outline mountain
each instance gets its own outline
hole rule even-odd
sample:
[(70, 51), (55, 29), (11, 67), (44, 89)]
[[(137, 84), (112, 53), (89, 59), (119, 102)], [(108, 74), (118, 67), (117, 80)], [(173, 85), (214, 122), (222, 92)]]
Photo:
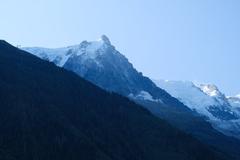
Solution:
[(234, 111), (238, 113), (240, 116), (240, 95), (236, 95), (238, 96), (227, 97), (228, 101), (232, 107)]
[(213, 126), (200, 115), (190, 109), (177, 99), (173, 97), (164, 90), (156, 86), (154, 82), (147, 77), (143, 76), (143, 73), (137, 71), (124, 55), (117, 51), (106, 36), (102, 36), (98, 41), (91, 41), (93, 42), (84, 41), (78, 45), (55, 49), (51, 49), (35, 47), (31, 48), (21, 48), (43, 59), (54, 63), (58, 66), (62, 67), (77, 74), (87, 80), (108, 91), (117, 93), (133, 100), (137, 103), (148, 109), (153, 114), (171, 123), (172, 125), (197, 138), (202, 142), (212, 146), (220, 150), (230, 154), (240, 159), (240, 152), (237, 148), (240, 146), (240, 142), (235, 139), (224, 135), (212, 127)]
[(16, 48), (4, 41), (0, 41), (0, 115), (1, 119), (0, 124), (0, 159), (9, 160), (29, 160), (38, 159), (51, 160), (55, 159), (62, 160), (75, 160), (79, 159), (92, 160), (100, 159), (107, 160), (128, 160), (161, 159), (172, 160), (177, 159), (184, 160), (221, 159), (214, 150), (202, 144), (197, 140), (173, 127), (164, 121), (154, 116), (147, 110), (126, 98), (117, 94), (107, 92), (103, 90), (73, 73), (61, 68), (57, 67), (53, 64), (42, 60), (26, 52)]
[(48, 61), (53, 62), (58, 66), (63, 67), (68, 70), (73, 71), (79, 75), (105, 89), (109, 91), (116, 92), (123, 95), (128, 95), (132, 94), (136, 96), (141, 92), (147, 92), (154, 96), (154, 99), (160, 95), (168, 94), (161, 90), (155, 91), (153, 90), (157, 87), (147, 77), (143, 77), (141, 73), (137, 72), (133, 67), (131, 63), (128, 62), (127, 58), (118, 52), (105, 35), (103, 35), (98, 41), (88, 42), (84, 41), (78, 45), (66, 47), (65, 48), (53, 49), (41, 48), (37, 47), (33, 48), (23, 48), (24, 50), (29, 52), (43, 59)]
[(202, 115), (217, 129), (227, 135), (234, 136), (240, 139), (240, 115), (237, 111), (238, 109), (237, 105), (240, 100), (236, 97), (226, 97), (215, 85), (209, 84), (203, 84), (197, 85), (189, 81), (172, 81), (160, 80), (155, 82), (158, 86), (164, 89), (174, 97), (179, 100), (191, 109)]

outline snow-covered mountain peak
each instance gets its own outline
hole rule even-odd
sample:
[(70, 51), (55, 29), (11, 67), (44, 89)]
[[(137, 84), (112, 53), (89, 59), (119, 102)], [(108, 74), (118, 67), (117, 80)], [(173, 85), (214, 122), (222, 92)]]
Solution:
[(102, 35), (98, 40), (98, 41), (103, 42), (107, 44), (111, 45), (111, 41), (109, 39), (106, 35)]
[(227, 97), (222, 93), (220, 91), (215, 85), (205, 84), (200, 85), (195, 83), (182, 81), (173, 81), (159, 80), (155, 81), (156, 85), (165, 90), (180, 101), (187, 106), (192, 110), (207, 118), (211, 122), (215, 128), (228, 135), (239, 137), (240, 129), (240, 98), (234, 97)]
[(208, 107), (211, 106), (215, 106), (217, 102), (215, 102), (217, 101), (206, 94), (197, 86), (192, 82), (190, 81), (172, 81), (156, 80), (158, 81), (153, 81), (161, 88), (162, 88), (172, 95), (174, 97), (178, 99), (183, 103), (189, 107), (190, 107), (190, 109), (194, 110), (208, 117), (214, 118), (214, 116), (208, 111)]
[(203, 92), (212, 97), (217, 97), (222, 96), (222, 94), (219, 90), (216, 85), (210, 84), (200, 84), (200, 88)]
[[(96, 52), (99, 50), (103, 48), (105, 44), (103, 41), (94, 41), (92, 42), (88, 42), (87, 45), (83, 42), (81, 50), (82, 50), (82, 53), (80, 54), (84, 54), (88, 57), (86, 58), (91, 58), (93, 59), (97, 57), (100, 53), (100, 52)], [(105, 52), (101, 52), (101, 55), (103, 53)]]
[(80, 44), (79, 49), (80, 51), (81, 49), (80, 55), (82, 54), (87, 58), (89, 58), (94, 59), (100, 55), (102, 55), (106, 53), (108, 48), (112, 48), (114, 46), (112, 46), (110, 41), (108, 37), (106, 35), (102, 35), (97, 41), (84, 41)]
[(232, 113), (230, 109), (231, 109), (230, 105), (227, 99), (224, 94), (220, 92), (216, 85), (204, 84), (197, 85), (190, 81), (167, 81), (161, 80), (159, 81), (155, 81), (155, 82), (159, 87), (164, 89), (168, 92), (174, 97), (178, 99), (183, 103), (192, 109), (210, 118), (211, 119), (234, 119), (235, 117)]
[(97, 58), (102, 55), (110, 53), (115, 53), (113, 52), (109, 52), (109, 49), (115, 49), (111, 44), (110, 40), (109, 39), (106, 35), (102, 35), (100, 39), (95, 41), (84, 41), (77, 45), (70, 46), (62, 48), (51, 49), (45, 48), (36, 47), (28, 48), (22, 48), (22, 49), (31, 53), (45, 60), (47, 60), (53, 62), (58, 66), (63, 67), (68, 61), (69, 60), (76, 59), (80, 59), (83, 61), (90, 61), (97, 63), (95, 64), (99, 64)]
[(211, 97), (215, 99), (218, 103), (224, 106), (228, 106), (230, 105), (228, 101), (226, 96), (220, 91), (216, 85), (210, 84), (200, 84), (198, 87), (206, 94)]

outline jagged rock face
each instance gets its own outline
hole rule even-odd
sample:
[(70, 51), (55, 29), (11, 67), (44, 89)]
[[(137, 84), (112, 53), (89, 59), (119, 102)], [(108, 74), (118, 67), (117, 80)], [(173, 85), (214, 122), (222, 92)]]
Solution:
[(113, 46), (104, 44), (106, 45), (95, 52), (97, 52), (97, 56), (93, 58), (86, 58), (87, 52), (84, 52), (82, 55), (76, 56), (75, 55), (70, 57), (63, 67), (74, 72), (96, 84), (101, 87), (110, 91), (118, 92), (119, 93), (125, 95), (132, 93), (137, 93), (140, 89), (139, 85), (137, 81), (134, 84), (133, 79), (137, 79), (139, 73), (135, 70), (131, 68), (133, 68), (126, 58), (117, 51), (115, 49)]

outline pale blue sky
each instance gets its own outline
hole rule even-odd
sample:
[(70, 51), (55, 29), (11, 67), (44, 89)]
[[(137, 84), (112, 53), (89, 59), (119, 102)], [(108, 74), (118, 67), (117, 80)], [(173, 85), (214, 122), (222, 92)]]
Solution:
[(156, 79), (183, 80), (191, 80), (201, 82), (209, 82), (218, 85), (220, 89), (228, 95), (234, 95), (240, 92), (240, 1), (238, 0), (5, 0), (1, 0), (0, 7), (0, 38), (6, 40), (15, 45), (30, 46), (59, 47), (80, 43), (83, 40), (94, 40), (99, 38), (102, 34), (106, 34), (119, 51), (123, 53), (134, 65), (137, 69), (146, 75)]

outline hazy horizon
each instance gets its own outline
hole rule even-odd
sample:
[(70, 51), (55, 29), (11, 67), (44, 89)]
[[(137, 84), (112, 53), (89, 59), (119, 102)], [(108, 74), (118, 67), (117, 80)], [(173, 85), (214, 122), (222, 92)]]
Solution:
[(121, 53), (125, 55), (136, 68), (145, 75), (154, 79), (185, 80), (215, 84), (227, 95), (235, 95), (240, 93), (240, 76), (238, 72), (240, 56), (240, 31), (239, 12), (240, 1), (234, 0), (229, 1), (219, 0), (214, 0), (210, 1), (206, 0), (199, 1), (189, 0), (172, 0), (166, 1), (158, 0), (140, 1), (134, 0), (130, 1), (124, 0), (104, 0), (100, 1), (92, 0), (87, 1), (69, 0), (56, 1), (38, 0), (34, 2), (30, 0), (26, 0), (18, 1), (10, 0), (1, 2), (0, 11), (1, 17), (0, 26), (1, 24), (0, 38), (5, 40), (15, 45), (20, 45), (26, 47), (37, 46), (55, 48), (78, 44), (84, 40), (91, 41), (98, 39), (103, 34), (107, 35), (110, 39), (112, 43)]

